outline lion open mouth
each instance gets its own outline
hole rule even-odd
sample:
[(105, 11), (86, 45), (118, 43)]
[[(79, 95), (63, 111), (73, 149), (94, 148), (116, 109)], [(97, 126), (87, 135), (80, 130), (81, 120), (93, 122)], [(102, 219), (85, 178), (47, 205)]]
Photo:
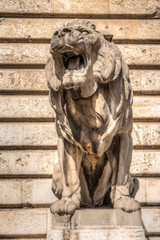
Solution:
[(85, 83), (87, 72), (87, 58), (83, 52), (82, 51), (78, 51), (78, 49), (69, 49), (64, 48), (60, 49), (59, 53), (61, 56), (62, 61), (64, 68), (64, 75), (62, 76), (63, 86), (65, 88), (72, 88), (81, 87)]
[(63, 54), (63, 60), (65, 68), (69, 70), (69, 71), (72, 70), (78, 70), (84, 68), (84, 61), (82, 56), (80, 55), (74, 55), (73, 53), (69, 52), (70, 53)]

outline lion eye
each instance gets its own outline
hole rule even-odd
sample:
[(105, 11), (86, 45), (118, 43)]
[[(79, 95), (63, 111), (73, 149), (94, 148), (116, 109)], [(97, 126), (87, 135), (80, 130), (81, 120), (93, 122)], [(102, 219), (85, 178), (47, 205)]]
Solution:
[(55, 36), (58, 35), (58, 31), (57, 29), (54, 33)]
[(89, 32), (85, 30), (83, 31), (82, 32), (83, 35), (88, 35), (89, 33)]

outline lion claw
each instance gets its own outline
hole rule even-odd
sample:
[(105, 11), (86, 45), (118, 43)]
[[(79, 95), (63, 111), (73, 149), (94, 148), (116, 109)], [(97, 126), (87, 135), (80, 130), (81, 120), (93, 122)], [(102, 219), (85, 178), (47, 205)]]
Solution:
[(72, 200), (68, 199), (67, 200), (65, 199), (60, 199), (62, 200), (58, 200), (53, 203), (52, 204), (50, 208), (51, 213), (55, 213), (54, 214), (56, 213), (60, 215), (69, 214), (73, 214), (77, 208), (77, 206)]
[(133, 212), (139, 210), (140, 210), (141, 206), (140, 206), (139, 202), (132, 198), (128, 197), (124, 198), (122, 198), (118, 200), (114, 203), (114, 209), (120, 209), (126, 212)]

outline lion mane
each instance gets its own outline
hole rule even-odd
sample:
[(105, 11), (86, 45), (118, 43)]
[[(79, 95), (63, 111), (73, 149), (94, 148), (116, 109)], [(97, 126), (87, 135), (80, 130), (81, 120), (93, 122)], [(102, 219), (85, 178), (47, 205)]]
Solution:
[[(107, 202), (109, 190), (111, 190), (110, 198), (112, 203), (115, 208), (124, 208), (125, 211), (134, 211), (139, 208), (139, 204), (129, 196), (133, 190), (133, 182), (129, 172), (129, 168), (131, 160), (132, 144), (131, 134), (132, 126), (132, 91), (130, 83), (128, 66), (125, 63), (119, 50), (111, 40), (111, 35), (108, 33), (103, 34), (96, 30), (96, 26), (85, 20), (80, 20), (76, 19), (71, 21), (55, 31), (51, 40), (51, 46), (50, 51), (52, 56), (48, 61), (46, 65), (46, 77), (50, 93), (50, 102), (56, 114), (56, 126), (58, 137), (58, 148), (59, 162), (54, 164), (53, 183), (53, 193), (60, 199), (51, 205), (51, 211), (59, 213), (71, 213), (81, 206), (99, 206)], [(130, 205), (129, 209), (123, 205), (124, 196), (128, 196)]]

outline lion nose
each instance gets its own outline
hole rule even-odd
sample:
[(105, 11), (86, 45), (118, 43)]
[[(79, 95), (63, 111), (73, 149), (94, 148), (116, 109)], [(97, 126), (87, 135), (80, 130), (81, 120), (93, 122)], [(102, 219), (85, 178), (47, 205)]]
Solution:
[(58, 35), (56, 36), (61, 37), (65, 35), (66, 33), (71, 32), (71, 28), (63, 27), (65, 28), (61, 28), (55, 31), (54, 35)]

